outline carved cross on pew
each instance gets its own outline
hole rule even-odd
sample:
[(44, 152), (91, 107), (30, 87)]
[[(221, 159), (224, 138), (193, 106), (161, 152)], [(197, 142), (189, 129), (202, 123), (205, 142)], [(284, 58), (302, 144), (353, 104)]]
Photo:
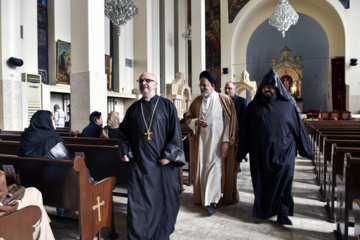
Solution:
[(145, 133), (143, 134), (148, 136), (147, 140), (150, 141), (151, 140), (151, 136), (150, 135), (154, 133), (149, 131), (151, 130), (149, 129), (147, 129), (147, 133)]
[(98, 217), (100, 223), (101, 220), (101, 212), (100, 207), (103, 205), (105, 205), (105, 201), (102, 201), (100, 204), (100, 196), (97, 196), (97, 204), (92, 207), (92, 208), (94, 211), (97, 207), (98, 209)]

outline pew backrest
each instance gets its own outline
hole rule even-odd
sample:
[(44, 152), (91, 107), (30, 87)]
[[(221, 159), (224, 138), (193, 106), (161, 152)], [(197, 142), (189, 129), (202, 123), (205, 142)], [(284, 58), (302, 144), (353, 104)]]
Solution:
[(94, 185), (90, 184), (85, 162), (82, 157), (76, 157), (73, 161), (65, 160), (38, 158), (22, 157), (0, 154), (0, 167), (3, 168), (3, 165), (12, 165), (16, 171), (20, 174), (22, 185), (26, 187), (35, 187), (42, 192), (44, 205), (46, 205), (79, 211), (79, 230), (81, 239), (93, 239), (96, 234), (104, 227), (108, 227), (113, 234), (114, 232), (112, 191), (114, 190), (116, 181), (115, 177), (104, 179)]

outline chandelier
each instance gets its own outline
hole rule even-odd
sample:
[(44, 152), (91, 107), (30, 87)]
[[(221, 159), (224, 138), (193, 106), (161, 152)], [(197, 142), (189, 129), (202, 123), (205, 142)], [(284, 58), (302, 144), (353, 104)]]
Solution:
[(190, 25), (187, 25), (186, 30), (186, 32), (182, 34), (182, 37), (187, 40), (191, 40), (192, 36), (191, 27)]
[(134, 0), (105, 0), (105, 16), (109, 18), (114, 25), (118, 27), (118, 35), (120, 35), (120, 28), (121, 26), (126, 24), (127, 22), (128, 21), (137, 16), (138, 12), (138, 8), (133, 1)]
[(272, 15), (269, 19), (269, 23), (270, 25), (275, 27), (280, 31), (282, 32), (282, 36), (285, 37), (285, 32), (289, 29), (291, 25), (295, 25), (298, 22), (299, 16), (289, 3), (288, 0), (279, 0), (278, 4), (275, 9), (275, 10)]

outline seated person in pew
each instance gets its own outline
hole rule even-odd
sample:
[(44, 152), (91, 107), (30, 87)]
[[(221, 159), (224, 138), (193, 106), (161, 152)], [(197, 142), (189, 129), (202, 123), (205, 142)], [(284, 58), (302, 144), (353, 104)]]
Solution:
[(59, 134), (55, 132), (56, 127), (53, 115), (50, 111), (42, 110), (38, 110), (32, 117), (30, 122), (30, 126), (21, 134), (20, 143), (17, 153), (18, 156), (27, 157), (33, 157), (46, 158), (57, 159), (72, 160), (69, 153), (64, 141)]
[[(55, 132), (56, 127), (53, 114), (49, 111), (45, 110), (38, 110), (32, 117), (30, 121), (30, 125), (21, 135), (19, 147), (17, 153), (18, 156), (25, 157), (31, 157), (46, 158), (55, 159), (72, 160), (72, 159), (63, 139), (61, 138), (59, 134)], [(61, 208), (57, 208), (57, 215), (64, 215), (65, 210)], [(95, 183), (88, 170), (89, 179), (91, 184)]]
[[(33, 233), (33, 239), (36, 240), (51, 240), (55, 239), (50, 226), (50, 220), (43, 205), (42, 195), (40, 191), (34, 187), (30, 187), (25, 189), (24, 197), (20, 200), (13, 200), (18, 202), (18, 206), (17, 210), (19, 210), (26, 207), (31, 205), (35, 205), (39, 207), (41, 211), (41, 216), (38, 222), (33, 226), (36, 229)], [(0, 186), (6, 187), (6, 178), (1, 176), (0, 181), (1, 179)], [(4, 175), (4, 171), (0, 171), (0, 175)], [(0, 187), (1, 189), (4, 187)]]
[(108, 114), (107, 121), (107, 126), (106, 126), (102, 129), (100, 134), (100, 138), (118, 138), (118, 136), (120, 121), (119, 115), (116, 111), (112, 111)]
[(102, 129), (102, 125), (103, 121), (101, 116), (101, 112), (95, 111), (91, 113), (89, 118), (90, 122), (89, 125), (84, 128), (81, 134), (81, 137), (85, 137), (98, 138), (100, 137), (100, 133)]

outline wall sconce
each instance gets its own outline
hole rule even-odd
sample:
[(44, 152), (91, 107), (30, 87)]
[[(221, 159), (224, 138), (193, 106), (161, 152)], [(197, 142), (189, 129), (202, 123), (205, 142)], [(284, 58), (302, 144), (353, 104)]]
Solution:
[(223, 68), (223, 74), (228, 74), (229, 73), (228, 68)]
[(15, 66), (19, 67), (23, 65), (23, 60), (18, 58), (11, 57), (8, 59), (8, 63), (14, 66)]
[(350, 58), (350, 66), (356, 66), (357, 64), (357, 59), (356, 58), (352, 58), (351, 60)]

